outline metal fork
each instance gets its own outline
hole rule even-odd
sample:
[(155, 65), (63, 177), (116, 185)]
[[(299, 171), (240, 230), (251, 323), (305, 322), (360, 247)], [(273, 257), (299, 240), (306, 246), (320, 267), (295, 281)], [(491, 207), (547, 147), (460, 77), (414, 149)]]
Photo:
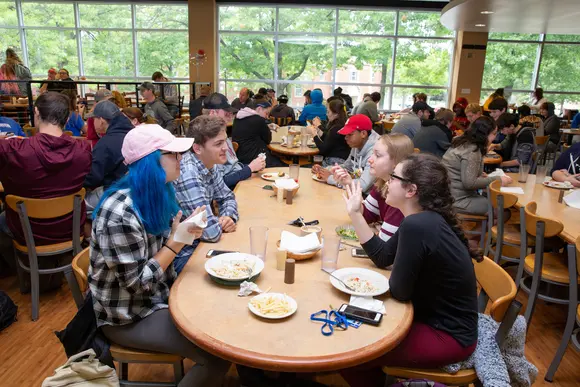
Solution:
[(334, 278), (342, 284), (346, 288), (351, 291), (356, 292), (356, 290), (348, 285), (339, 278), (335, 276), (330, 272), (323, 269), (320, 269), (324, 272), (328, 274), (332, 277)]

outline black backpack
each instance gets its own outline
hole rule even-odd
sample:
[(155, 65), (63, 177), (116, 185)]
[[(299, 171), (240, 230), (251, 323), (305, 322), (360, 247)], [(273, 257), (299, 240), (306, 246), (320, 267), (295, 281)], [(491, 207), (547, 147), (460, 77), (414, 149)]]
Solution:
[(14, 303), (6, 293), (0, 290), (0, 331), (11, 325), (16, 319), (17, 311), (17, 307)]

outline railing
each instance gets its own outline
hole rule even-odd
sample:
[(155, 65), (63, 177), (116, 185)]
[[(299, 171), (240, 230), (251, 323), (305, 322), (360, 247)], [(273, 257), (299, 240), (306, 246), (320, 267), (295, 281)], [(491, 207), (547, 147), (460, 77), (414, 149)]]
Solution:
[[(133, 85), (137, 101), (139, 107), (139, 86), (144, 82), (133, 82), (113, 81), (109, 80), (105, 81), (91, 81), (87, 80), (73, 81), (60, 81), (56, 80), (52, 81), (44, 79), (45, 80), (0, 80), (0, 85), (4, 83), (8, 83), (25, 84), (26, 88), (26, 94), (3, 94), (0, 91), (0, 99), (4, 100), (8, 97), (23, 98), (28, 98), (28, 112), (31, 126), (34, 126), (34, 116), (33, 112), (34, 96), (32, 85), (39, 84), (39, 88), (42, 83), (53, 82), (57, 84), (67, 82), (76, 84), (77, 94), (85, 99), (87, 93), (82, 85), (96, 85), (97, 90), (102, 88), (114, 90), (113, 86), (124, 85)], [(165, 99), (164, 90), (164, 85), (176, 85), (178, 93), (178, 101), (181, 107), (182, 86), (186, 85), (190, 85), (190, 97), (192, 100), (197, 98), (196, 92), (198, 87), (202, 85), (212, 86), (210, 82), (150, 82), (156, 85), (160, 85), (160, 94), (161, 99)]]

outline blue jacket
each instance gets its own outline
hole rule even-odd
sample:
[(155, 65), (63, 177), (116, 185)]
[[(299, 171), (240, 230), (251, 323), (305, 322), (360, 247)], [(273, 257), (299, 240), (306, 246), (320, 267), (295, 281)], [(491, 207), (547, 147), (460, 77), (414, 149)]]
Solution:
[(84, 186), (88, 188), (96, 188), (102, 186), (106, 188), (124, 175), (127, 171), (127, 167), (124, 163), (124, 158), (121, 151), (123, 141), (127, 133), (134, 127), (130, 120), (123, 114), (119, 114), (110, 121), (106, 134), (99, 140), (93, 149), (92, 156), (91, 170), (85, 179)]
[(11, 132), (16, 136), (26, 137), (26, 135), (18, 123), (12, 119), (7, 117), (1, 117), (0, 115), (0, 132), (7, 133), (7, 132)]
[(310, 95), (312, 103), (305, 106), (299, 118), (299, 122), (303, 125), (306, 125), (306, 120), (313, 120), (315, 117), (319, 117), (321, 121), (327, 121), (326, 108), (322, 103), (323, 99), (323, 93), (319, 90), (313, 90)]

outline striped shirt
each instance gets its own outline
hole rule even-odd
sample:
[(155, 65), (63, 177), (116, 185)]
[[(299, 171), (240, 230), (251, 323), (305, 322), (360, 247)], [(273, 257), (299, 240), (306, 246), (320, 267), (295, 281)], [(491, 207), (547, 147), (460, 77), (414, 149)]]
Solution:
[(384, 199), (376, 187), (374, 187), (363, 203), (364, 210), (363, 215), (368, 224), (382, 222), (379, 233), (379, 237), (384, 241), (388, 241), (395, 233), (398, 229), (404, 217), (400, 210), (397, 209), (386, 204)]

